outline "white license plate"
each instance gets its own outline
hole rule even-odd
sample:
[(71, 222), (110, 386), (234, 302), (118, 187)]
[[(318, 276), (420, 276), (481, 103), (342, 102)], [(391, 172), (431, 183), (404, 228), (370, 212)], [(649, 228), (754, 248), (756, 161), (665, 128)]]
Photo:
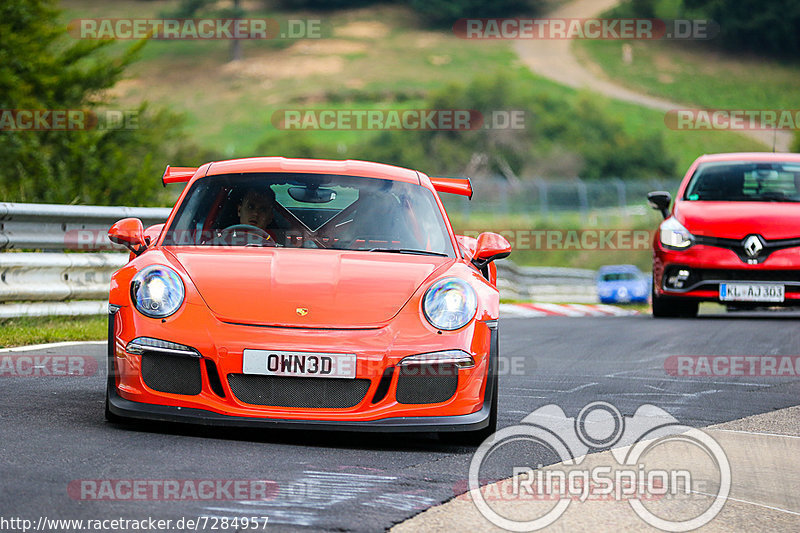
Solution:
[(329, 378), (356, 378), (356, 354), (342, 354), (280, 351), (251, 349), (245, 349), (243, 353), (243, 373), (276, 376), (312, 377)]
[(719, 297), (721, 301), (769, 302), (784, 302), (784, 285), (780, 284), (748, 283), (721, 283), (719, 289)]

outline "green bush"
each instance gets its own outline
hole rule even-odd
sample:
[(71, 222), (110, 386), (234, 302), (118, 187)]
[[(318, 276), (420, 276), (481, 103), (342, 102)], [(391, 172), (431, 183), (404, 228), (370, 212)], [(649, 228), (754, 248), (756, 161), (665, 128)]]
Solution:
[[(489, 123), (494, 112), (522, 112), (525, 126), (521, 129), (483, 128), (461, 131), (395, 130), (364, 134), (363, 140), (335, 146), (322, 142), (318, 131), (286, 131), (273, 133), (259, 147), (259, 152), (268, 155), (365, 159), (414, 168), (440, 175), (459, 175), (465, 173), (498, 175), (512, 173), (519, 176), (542, 174), (558, 177), (577, 174), (584, 178), (670, 176), (676, 173), (676, 161), (666, 154), (663, 138), (660, 134), (642, 138), (626, 134), (621, 121), (613, 116), (601, 100), (587, 94), (576, 97), (542, 90), (531, 91), (528, 81), (505, 73), (480, 77), (466, 85), (454, 84), (432, 92), (421, 107), (425, 109), (477, 110)], [(578, 168), (565, 168), (560, 161), (567, 161)]]
[(719, 43), (724, 47), (731, 50), (742, 50), (758, 54), (790, 58), (796, 58), (800, 52), (800, 3), (795, 0), (684, 0), (684, 5), (691, 10), (693, 16), (702, 16), (712, 19), (720, 25)]

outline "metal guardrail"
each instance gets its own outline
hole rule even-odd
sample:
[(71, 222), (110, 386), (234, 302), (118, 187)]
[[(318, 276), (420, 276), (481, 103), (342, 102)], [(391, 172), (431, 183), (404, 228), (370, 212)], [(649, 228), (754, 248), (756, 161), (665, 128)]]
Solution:
[(110, 253), (0, 253), (0, 318), (20, 316), (73, 315), (101, 314), (106, 311), (111, 275), (128, 261), (128, 254)]
[[(0, 203), (0, 249), (80, 250), (90, 253), (30, 252), (0, 253), (0, 317), (105, 314), (111, 275), (128, 261), (128, 253), (97, 253), (98, 250), (123, 250), (107, 240), (107, 231), (114, 222), (125, 217), (141, 218), (146, 226), (163, 222), (171, 211), (166, 208), (151, 208), (76, 206), (40, 204)], [(531, 301), (567, 301), (579, 303), (597, 301), (593, 270), (583, 269), (536, 267), (520, 267), (508, 260), (498, 261), (498, 286), (502, 298)]]
[(125, 248), (112, 244), (107, 238), (107, 232), (110, 226), (122, 218), (133, 217), (141, 219), (145, 227), (163, 222), (168, 218), (171, 209), (115, 206), (78, 206), (47, 204), (0, 203), (0, 250), (9, 249), (76, 250), (86, 251), (109, 250), (121, 250)]
[(503, 299), (527, 301), (552, 302), (593, 303), (598, 301), (595, 279), (596, 271), (588, 269), (567, 268), (555, 267), (526, 267), (518, 266), (509, 260), (502, 260), (497, 262), (498, 275), (498, 288)]
[[(0, 318), (25, 316), (80, 315), (92, 315), (106, 313), (111, 274), (127, 262), (128, 253), (91, 253), (103, 250), (126, 250), (121, 246), (113, 244), (106, 238), (109, 227), (122, 218), (133, 217), (141, 219), (145, 227), (166, 221), (171, 209), (116, 206), (79, 206), (47, 204), (0, 203), (0, 250), (46, 250), (41, 252), (0, 253)], [(86, 253), (63, 253), (64, 250), (90, 252)]]

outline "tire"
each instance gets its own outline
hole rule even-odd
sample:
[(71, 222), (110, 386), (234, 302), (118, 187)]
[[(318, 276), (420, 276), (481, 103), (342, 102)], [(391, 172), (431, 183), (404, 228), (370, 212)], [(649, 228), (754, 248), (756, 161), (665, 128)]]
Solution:
[(697, 316), (700, 302), (678, 298), (660, 297), (656, 294), (655, 287), (655, 283), (653, 283), (652, 296), (652, 314), (654, 318), (676, 318), (680, 317), (689, 318), (693, 318)]

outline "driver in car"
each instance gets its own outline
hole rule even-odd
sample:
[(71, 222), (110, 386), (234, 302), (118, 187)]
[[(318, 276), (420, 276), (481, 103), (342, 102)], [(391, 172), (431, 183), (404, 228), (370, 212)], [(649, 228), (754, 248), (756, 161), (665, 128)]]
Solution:
[[(227, 228), (222, 233), (230, 232), (229, 238), (231, 244), (256, 244), (272, 246), (277, 245), (274, 230), (270, 228), (274, 217), (275, 194), (270, 187), (260, 188), (251, 187), (246, 189), (237, 207), (237, 213), (239, 224)], [(222, 240), (227, 240), (224, 236)]]
[(240, 221), (240, 223), (257, 227), (269, 233), (268, 226), (272, 221), (274, 216), (273, 207), (275, 200), (275, 195), (271, 188), (262, 189), (264, 190), (253, 188), (248, 189), (243, 196), (237, 211)]

